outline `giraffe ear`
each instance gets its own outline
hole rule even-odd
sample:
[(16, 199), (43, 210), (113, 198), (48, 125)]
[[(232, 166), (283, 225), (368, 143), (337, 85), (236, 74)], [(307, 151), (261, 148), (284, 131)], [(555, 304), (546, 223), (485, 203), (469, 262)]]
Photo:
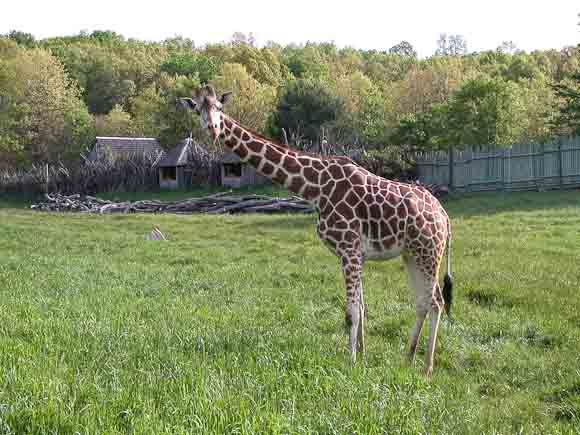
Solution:
[(232, 96), (232, 92), (230, 91), (228, 92), (223, 93), (219, 100), (222, 105), (228, 103), (226, 102), (230, 101)]
[(179, 98), (179, 102), (181, 103), (183, 107), (188, 108), (195, 111), (196, 105), (192, 98)]

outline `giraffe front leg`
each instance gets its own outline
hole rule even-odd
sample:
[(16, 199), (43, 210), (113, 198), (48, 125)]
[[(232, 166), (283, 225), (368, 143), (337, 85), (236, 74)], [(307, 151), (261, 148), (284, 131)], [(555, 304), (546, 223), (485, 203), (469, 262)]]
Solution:
[(349, 330), (349, 350), (352, 362), (356, 362), (356, 355), (357, 351), (364, 352), (364, 306), (362, 302), (362, 262), (359, 255), (351, 255), (342, 255), (342, 266), (346, 287), (346, 323)]
[(408, 360), (410, 363), (414, 363), (416, 352), (417, 346), (423, 323), (427, 314), (427, 310), (421, 310), (417, 309), (416, 316), (416, 321), (411, 333), (409, 341)]

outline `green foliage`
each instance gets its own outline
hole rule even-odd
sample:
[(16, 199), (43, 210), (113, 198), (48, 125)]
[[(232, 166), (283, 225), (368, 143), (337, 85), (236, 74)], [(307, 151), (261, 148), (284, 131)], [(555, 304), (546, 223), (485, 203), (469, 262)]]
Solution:
[(561, 102), (559, 109), (559, 113), (555, 120), (554, 125), (557, 132), (561, 134), (573, 134), (580, 135), (580, 71), (569, 80), (554, 85), (554, 89)]
[(171, 148), (188, 136), (191, 131), (196, 131), (198, 123), (194, 123), (191, 118), (190, 112), (184, 110), (177, 102), (178, 97), (190, 96), (191, 90), (201, 85), (196, 77), (174, 76), (163, 73), (159, 76), (158, 85), (151, 85), (138, 96), (132, 100), (133, 124), (137, 135), (157, 137), (162, 145), (167, 148)]
[(500, 144), (511, 144), (516, 139), (513, 130), (516, 126), (511, 122), (514, 115), (514, 88), (512, 84), (499, 79), (474, 79), (466, 82), (454, 95), (450, 107), (450, 124), (452, 133), (450, 138), (454, 143), (469, 145)]
[[(489, 140), (498, 145), (522, 141), (542, 141), (551, 134), (570, 134), (576, 131), (574, 97), (562, 94), (565, 88), (576, 89), (574, 76), (580, 69), (580, 47), (528, 52), (517, 50), (512, 43), (505, 43), (496, 50), (466, 55), (466, 41), (458, 35), (441, 35), (437, 55), (418, 60), (412, 46), (405, 40), (385, 52), (337, 47), (334, 43), (278, 44), (271, 42), (259, 48), (252, 34), (235, 34), (230, 42), (196, 47), (193, 40), (179, 36), (159, 42), (132, 40), (107, 30), (36, 40), (26, 32), (12, 31), (0, 39), (0, 79), (3, 93), (0, 102), (0, 152), (6, 163), (9, 154), (29, 163), (45, 154), (62, 155), (54, 139), (41, 141), (54, 151), (28, 153), (31, 135), (41, 142), (38, 132), (27, 130), (31, 104), (30, 95), (22, 91), (17, 64), (36, 48), (47, 50), (63, 66), (68, 81), (65, 87), (75, 90), (85, 104), (65, 111), (68, 120), (54, 121), (54, 125), (68, 125), (66, 135), (80, 141), (75, 147), (65, 146), (71, 152), (92, 143), (91, 124), (106, 119), (109, 126), (121, 115), (118, 106), (123, 108), (126, 127), (106, 127), (107, 130), (158, 137), (166, 146), (172, 146), (191, 131), (201, 142), (208, 139), (197, 127), (198, 122), (175, 106), (175, 98), (189, 95), (193, 87), (202, 83), (211, 83), (220, 91), (233, 90), (236, 95), (226, 111), (250, 127), (279, 136), (283, 127), (298, 140), (316, 141), (323, 137), (336, 144), (363, 143), (372, 147), (387, 145), (390, 140), (415, 146), (437, 148), (455, 144), (459, 146)], [(84, 106), (95, 119), (88, 117)]]
[(420, 149), (426, 149), (439, 148), (438, 145), (444, 145), (444, 135), (445, 129), (442, 127), (447, 116), (448, 105), (440, 105), (427, 112), (411, 113), (404, 115), (399, 122), (399, 124), (394, 130), (390, 139), (394, 144), (405, 145), (413, 145)]
[(249, 74), (249, 73), (243, 65), (234, 63), (226, 63), (223, 67), (220, 75), (213, 80), (212, 84), (215, 88), (223, 92), (228, 91), (233, 92), (233, 97), (224, 110), (232, 117), (248, 127), (260, 131), (264, 131), (266, 127), (269, 115), (273, 112), (277, 97), (275, 88), (266, 83), (261, 83)]
[(274, 124), (277, 129), (284, 129), (297, 141), (316, 141), (320, 140), (321, 127), (336, 120), (343, 106), (343, 102), (337, 97), (332, 95), (322, 83), (309, 79), (298, 79), (290, 83), (281, 99), (274, 117)]
[(172, 53), (166, 61), (160, 66), (160, 70), (169, 74), (197, 77), (201, 83), (209, 83), (217, 74), (220, 68), (220, 66), (215, 59), (206, 55), (199, 53), (187, 52), (185, 53)]
[(544, 80), (523, 80), (515, 82), (496, 77), (488, 78), (469, 79), (444, 102), (433, 104), (426, 110), (408, 114), (402, 117), (391, 138), (395, 143), (416, 145), (421, 148), (443, 148), (449, 145), (465, 146), (504, 145), (527, 141), (544, 141), (549, 135), (548, 125), (553, 98)]
[(95, 120), (96, 136), (111, 136), (115, 137), (132, 136), (134, 135), (134, 128), (131, 114), (125, 112), (122, 106), (116, 105), (106, 116), (97, 116)]
[(338, 96), (342, 104), (337, 114), (336, 121), (327, 125), (327, 139), (333, 143), (356, 143), (377, 144), (386, 141), (388, 127), (386, 123), (387, 101), (382, 91), (363, 73), (357, 71), (351, 74), (337, 77), (330, 85), (332, 94)]
[(6, 36), (17, 43), (19, 45), (28, 48), (33, 48), (37, 45), (34, 37), (32, 34), (20, 31), (12, 30)]
[(435, 54), (439, 56), (458, 56), (463, 55), (467, 53), (467, 42), (462, 35), (447, 35), (446, 33), (442, 33), (439, 38), (437, 42), (437, 49)]
[(542, 80), (531, 81), (523, 80), (518, 83), (497, 79), (476, 79), (467, 81), (454, 95), (450, 104), (450, 140), (457, 144), (477, 145), (486, 144), (506, 145), (524, 141), (538, 141), (546, 138), (549, 112), (551, 104), (551, 95), (546, 93), (547, 84)]
[(417, 53), (411, 44), (407, 41), (401, 41), (401, 42), (397, 44), (389, 49), (389, 53), (398, 55), (403, 56), (413, 57), (415, 58), (417, 57)]
[(260, 83), (275, 86), (279, 86), (289, 78), (289, 71), (287, 66), (282, 63), (274, 51), (267, 48), (259, 49), (247, 44), (240, 44), (235, 46), (234, 51), (234, 55), (230, 62), (237, 63), (244, 66), (249, 75), (255, 79)]
[(61, 61), (65, 66), (68, 72), (79, 84), (83, 92), (83, 97), (91, 113), (107, 114), (117, 103), (128, 108), (130, 99), (139, 93), (158, 78), (162, 61), (166, 59), (167, 55), (158, 45), (145, 43), (131, 40), (126, 42), (121, 38), (107, 32), (92, 37), (77, 38), (72, 41), (60, 39), (45, 40), (42, 45), (51, 50)]
[(49, 161), (61, 159), (70, 159), (84, 149), (93, 133), (91, 119), (80, 97), (80, 91), (67, 75), (62, 64), (45, 49), (21, 49), (13, 52), (13, 57), (3, 59), (0, 64), (0, 93), (5, 101), (1, 115), (5, 120), (0, 128), (0, 135), (7, 145), (2, 151), (7, 152), (10, 158)]
[(324, 61), (325, 53), (314, 44), (309, 43), (304, 48), (288, 47), (284, 52), (285, 64), (295, 78), (319, 80), (326, 80), (330, 75), (330, 65)]
[(125, 39), (120, 35), (113, 31), (108, 31), (96, 30), (91, 33), (89, 37), (98, 41), (105, 44), (109, 44), (121, 42)]

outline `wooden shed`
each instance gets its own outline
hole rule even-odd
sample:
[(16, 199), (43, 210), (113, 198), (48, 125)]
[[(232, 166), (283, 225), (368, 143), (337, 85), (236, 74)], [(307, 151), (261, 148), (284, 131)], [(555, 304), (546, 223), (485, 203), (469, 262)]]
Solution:
[(228, 187), (238, 187), (250, 185), (260, 185), (270, 183), (269, 179), (257, 173), (254, 167), (244, 162), (242, 162), (238, 155), (231, 151), (229, 151), (224, 154), (220, 160), (221, 184)]
[(187, 138), (182, 142), (165, 154), (158, 164), (159, 178), (159, 184), (161, 188), (174, 189), (184, 189), (194, 185), (214, 183), (218, 180), (216, 160), (208, 157), (209, 153), (200, 145), (195, 143), (191, 138)]

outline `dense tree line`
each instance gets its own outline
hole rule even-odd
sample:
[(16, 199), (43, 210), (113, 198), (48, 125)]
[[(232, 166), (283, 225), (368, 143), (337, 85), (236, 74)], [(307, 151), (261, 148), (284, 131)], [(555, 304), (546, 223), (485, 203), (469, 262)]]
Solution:
[(188, 113), (175, 103), (177, 97), (184, 96), (201, 83), (210, 83), (220, 90), (232, 90), (236, 94), (227, 111), (252, 128), (277, 137), (285, 130), (290, 140), (298, 146), (323, 139), (336, 144), (363, 144), (370, 147), (391, 144), (411, 145), (425, 149), (488, 144), (504, 145), (524, 141), (543, 141), (555, 135), (580, 134), (580, 47), (570, 47), (560, 50), (522, 52), (509, 41), (492, 51), (468, 53), (466, 42), (458, 35), (441, 35), (434, 55), (420, 60), (410, 43), (403, 41), (385, 52), (336, 47), (333, 43), (312, 43), (282, 46), (273, 42), (257, 47), (253, 35), (235, 34), (230, 42), (199, 47), (190, 39), (178, 37), (159, 42), (147, 42), (125, 38), (113, 32), (104, 31), (37, 40), (30, 34), (14, 31), (0, 38), (0, 160), (12, 164), (72, 159), (92, 145), (95, 135), (123, 135), (156, 136), (166, 146), (173, 145), (193, 129), (195, 135), (204, 136)]

